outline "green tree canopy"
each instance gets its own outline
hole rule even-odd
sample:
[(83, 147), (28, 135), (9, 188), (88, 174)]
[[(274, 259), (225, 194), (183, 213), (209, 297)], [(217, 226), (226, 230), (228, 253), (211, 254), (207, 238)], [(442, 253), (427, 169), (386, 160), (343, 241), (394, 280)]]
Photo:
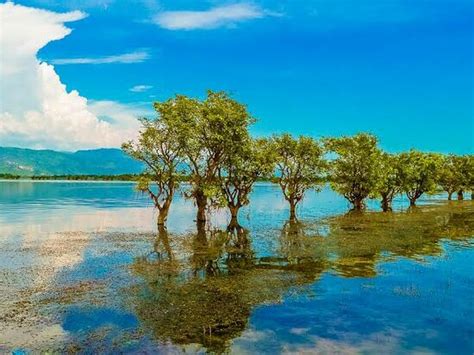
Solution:
[(465, 155), (463, 156), (458, 156), (456, 160), (456, 169), (459, 180), (458, 195), (458, 199), (463, 199), (463, 191), (471, 191), (471, 198), (474, 198), (474, 156), (470, 155)]
[(401, 179), (402, 183), (402, 189), (406, 194), (412, 206), (416, 205), (416, 200), (425, 193), (432, 193), (436, 192), (439, 171), (443, 160), (439, 154), (429, 153), (425, 153), (414, 150), (411, 150), (400, 154)]
[(253, 139), (249, 137), (244, 141), (228, 147), (223, 162), (219, 168), (219, 175), (221, 183), (222, 194), (226, 205), (229, 209), (232, 217), (230, 226), (239, 225), (237, 220), (239, 209), (249, 203), (249, 196), (252, 190), (254, 184), (258, 178), (269, 176), (273, 170), (273, 162), (266, 149), (267, 140), (263, 139)]
[(326, 171), (326, 163), (323, 158), (324, 152), (323, 147), (317, 141), (310, 137), (300, 136), (299, 138), (295, 138), (288, 134), (283, 134), (278, 136), (273, 136), (268, 147), (268, 154), (273, 156), (276, 166), (276, 173), (275, 178), (282, 190), (284, 196), (290, 205), (290, 219), (296, 219), (296, 206), (302, 199), (306, 191), (311, 188), (319, 188), (324, 182), (324, 175)]
[(381, 152), (378, 147), (378, 142), (376, 137), (370, 134), (360, 133), (354, 136), (345, 136), (338, 138), (326, 138), (325, 143), (329, 151), (335, 153), (336, 157), (330, 163), (330, 183), (332, 188), (337, 192), (343, 195), (352, 205), (355, 210), (362, 210), (365, 206), (364, 200), (371, 194), (376, 192), (379, 181)]
[(400, 192), (402, 187), (401, 176), (400, 158), (398, 155), (386, 153), (381, 153), (379, 157), (378, 172), (378, 177), (375, 189), (374, 197), (379, 197), (382, 199), (381, 206), (384, 211), (390, 211), (392, 208), (392, 203), (394, 196)]
[(179, 183), (179, 175), (177, 168), (181, 160), (181, 151), (179, 142), (176, 139), (175, 135), (159, 118), (154, 120), (144, 118), (141, 119), (142, 127), (137, 142), (130, 141), (123, 144), (122, 148), (124, 152), (145, 164), (146, 168), (138, 180), (137, 189), (141, 191), (149, 194), (159, 212), (158, 219), (158, 224), (161, 225), (165, 224), (174, 193)]
[(471, 193), (471, 199), (474, 200), (474, 155), (466, 155), (466, 161), (465, 170), (466, 168), (464, 175), (465, 175), (465, 179), (464, 183), (465, 185), (465, 189), (470, 191)]
[(463, 187), (465, 178), (462, 173), (464, 162), (464, 158), (450, 154), (442, 157), (442, 161), (440, 167), (438, 177), (438, 183), (448, 194), (448, 200), (452, 200), (452, 194), (457, 191), (461, 190)]
[(155, 103), (155, 107), (160, 111), (162, 121), (172, 131), (175, 138), (179, 141), (184, 160), (187, 167), (191, 189), (186, 196), (193, 198), (198, 208), (197, 222), (205, 222), (206, 218), (205, 212), (209, 201), (219, 195), (221, 188), (218, 176), (218, 171), (224, 159), (227, 151), (231, 151), (233, 146), (245, 143), (248, 138), (248, 128), (254, 121), (244, 105), (231, 98), (225, 92), (218, 92), (208, 91), (206, 98), (202, 101), (179, 95), (162, 103)]

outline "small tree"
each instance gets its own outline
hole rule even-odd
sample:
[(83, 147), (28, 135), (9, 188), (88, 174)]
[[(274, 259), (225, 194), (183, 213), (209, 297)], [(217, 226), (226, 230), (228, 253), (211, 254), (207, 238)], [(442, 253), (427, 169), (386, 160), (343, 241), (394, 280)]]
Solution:
[(376, 188), (376, 196), (381, 197), (381, 207), (384, 212), (391, 211), (393, 198), (401, 191), (401, 175), (399, 157), (396, 155), (385, 153), (380, 154), (379, 168), (378, 166), (379, 173)]
[(471, 191), (471, 199), (474, 199), (474, 155), (465, 155), (457, 157), (456, 162), (456, 170), (458, 173), (460, 184), (458, 191), (458, 200), (463, 200), (464, 198), (463, 192), (467, 191)]
[(272, 154), (276, 165), (276, 173), (275, 178), (282, 190), (284, 197), (290, 206), (290, 220), (296, 220), (296, 209), (297, 205), (302, 199), (306, 191), (311, 188), (319, 188), (324, 182), (324, 174), (326, 170), (326, 163), (323, 157), (324, 151), (321, 145), (312, 138), (301, 136), (297, 139), (288, 134), (272, 137), (269, 147), (269, 154)]
[(400, 158), (401, 173), (402, 189), (406, 194), (410, 202), (410, 206), (415, 206), (417, 199), (425, 193), (434, 193), (436, 190), (439, 171), (442, 162), (441, 155), (430, 153), (424, 153), (414, 150), (410, 150), (409, 152), (401, 153)]
[(467, 154), (466, 159), (465, 181), (466, 190), (469, 190), (471, 193), (471, 200), (474, 200), (474, 155), (468, 155)]
[(130, 141), (123, 144), (122, 147), (123, 151), (132, 157), (144, 163), (146, 168), (139, 178), (137, 185), (137, 189), (149, 195), (158, 211), (158, 225), (164, 225), (166, 221), (174, 193), (179, 184), (179, 175), (177, 169), (180, 159), (180, 147), (173, 134), (159, 119), (153, 120), (141, 118), (142, 128), (137, 142)]
[(452, 200), (452, 195), (453, 193), (462, 189), (463, 182), (463, 178), (462, 174), (461, 169), (463, 163), (462, 158), (454, 155), (449, 155), (447, 156), (443, 156), (438, 176), (438, 183), (448, 194), (448, 200)]
[(336, 158), (330, 162), (330, 183), (332, 188), (337, 192), (343, 195), (352, 205), (354, 210), (361, 210), (365, 208), (365, 204), (364, 200), (371, 194), (375, 193), (379, 182), (380, 168), (380, 159), (381, 153), (377, 145), (377, 138), (370, 134), (360, 133), (354, 136), (348, 136), (337, 138), (329, 138), (325, 140), (326, 146), (330, 151), (336, 154)]
[(261, 139), (254, 140), (249, 137), (244, 142), (234, 145), (226, 152), (226, 156), (219, 168), (219, 176), (221, 183), (221, 189), (225, 202), (231, 214), (231, 219), (229, 227), (238, 226), (238, 213), (241, 208), (249, 203), (249, 196), (257, 179), (269, 175), (273, 169), (273, 163), (270, 156), (265, 149), (267, 140)]
[(205, 193), (207, 182), (211, 179), (213, 174), (209, 170), (208, 166), (214, 164), (211, 156), (208, 159), (209, 164), (204, 164), (203, 148), (197, 132), (202, 120), (202, 103), (196, 99), (189, 98), (183, 95), (176, 95), (175, 97), (163, 102), (156, 102), (154, 105), (156, 110), (160, 112), (161, 118), (165, 125), (172, 133), (179, 145), (189, 178), (192, 189), (185, 197), (194, 198), (198, 209), (197, 221), (201, 220), (205, 221), (205, 211), (207, 203), (207, 197)]

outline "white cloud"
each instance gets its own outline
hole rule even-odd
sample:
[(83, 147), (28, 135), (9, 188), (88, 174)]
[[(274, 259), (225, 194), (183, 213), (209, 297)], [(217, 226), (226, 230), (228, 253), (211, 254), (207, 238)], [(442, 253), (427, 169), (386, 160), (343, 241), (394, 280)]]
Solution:
[[(63, 24), (84, 18), (86, 14), (75, 11), (62, 14), (23, 6), (7, 2), (0, 5), (0, 46), (2, 53), (0, 60), (0, 145), (71, 150), (83, 148), (119, 146), (124, 140), (133, 138), (137, 131), (138, 125), (135, 117), (142, 113), (135, 107), (128, 107), (107, 101), (90, 103), (75, 90), (68, 92), (52, 65), (37, 60), (37, 51), (52, 41), (62, 39), (72, 31)], [(100, 119), (99, 110), (110, 109), (107, 115), (107, 119)]]
[(238, 3), (229, 5), (217, 6), (205, 11), (165, 11), (158, 14), (153, 18), (153, 22), (166, 29), (175, 30), (211, 29), (235, 24), (238, 22), (254, 19), (262, 18), (269, 15), (274, 15), (269, 12), (258, 7), (258, 6), (246, 3)]
[(130, 104), (125, 104), (109, 100), (89, 101), (89, 110), (97, 116), (102, 121), (114, 123), (116, 122), (120, 122), (120, 127), (124, 130), (129, 131), (128, 135), (133, 137), (137, 132), (137, 122), (139, 117), (149, 116), (155, 114), (149, 102)]
[[(61, 39), (68, 35), (71, 31), (63, 23), (80, 20), (86, 17), (86, 13), (75, 11), (61, 14), (17, 5), (8, 2), (0, 5), (0, 46), (2, 53), (0, 57), (0, 104), (0, 111), (10, 108), (16, 111), (28, 107), (37, 107), (39, 103), (40, 89), (36, 84), (39, 79), (38, 61), (35, 54), (49, 42)], [(25, 92), (29, 92), (26, 100)]]
[(132, 52), (118, 55), (99, 57), (73, 58), (55, 59), (51, 60), (51, 63), (57, 65), (82, 64), (101, 64), (122, 63), (126, 64), (135, 63), (140, 63), (145, 61), (151, 57), (147, 51), (136, 51)]
[(139, 93), (140, 92), (144, 92), (153, 88), (153, 86), (147, 85), (136, 85), (129, 89), (131, 92), (135, 92)]
[(3, 145), (9, 145), (39, 148), (52, 148), (69, 150), (98, 147), (117, 147), (125, 140), (135, 136), (138, 128), (137, 117), (143, 114), (143, 110), (110, 101), (97, 101), (90, 103), (75, 90), (68, 92), (51, 65), (42, 62), (38, 67), (39, 89), (41, 93), (41, 107), (36, 110), (29, 110), (19, 115), (13, 115), (8, 112), (1, 112), (0, 117), (0, 140)]

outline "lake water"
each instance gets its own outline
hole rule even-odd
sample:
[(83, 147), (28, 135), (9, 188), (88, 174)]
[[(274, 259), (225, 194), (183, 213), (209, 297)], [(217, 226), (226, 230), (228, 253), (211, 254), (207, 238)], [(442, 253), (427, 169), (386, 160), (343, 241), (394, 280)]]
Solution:
[(229, 217), (225, 211), (213, 211), (209, 229), (197, 231), (194, 221), (195, 207), (179, 195), (173, 203), (166, 230), (157, 230), (155, 211), (147, 198), (134, 191), (132, 183), (49, 182), (0, 181), (0, 352), (47, 351), (90, 353), (179, 353), (183, 352), (280, 353), (439, 353), (470, 354), (474, 353), (474, 203), (470, 201), (446, 203), (444, 195), (422, 198), (417, 209), (409, 209), (406, 199), (398, 198), (394, 204), (394, 213), (378, 213), (378, 202), (370, 201), (368, 213), (350, 214), (345, 200), (328, 189), (309, 193), (299, 208), (300, 223), (287, 223), (288, 209), (277, 186), (259, 183), (252, 194), (250, 206), (240, 211), (241, 228), (228, 231), (226, 227)]

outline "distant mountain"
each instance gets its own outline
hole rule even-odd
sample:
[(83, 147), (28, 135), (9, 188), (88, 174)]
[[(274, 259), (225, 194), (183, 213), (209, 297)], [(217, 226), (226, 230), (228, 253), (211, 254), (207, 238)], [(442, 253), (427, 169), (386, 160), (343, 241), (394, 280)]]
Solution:
[(142, 170), (142, 164), (127, 156), (119, 149), (106, 149), (82, 150), (75, 152), (63, 152), (51, 150), (38, 150), (7, 147), (0, 147), (0, 173), (7, 173), (25, 176), (40, 175), (110, 175), (138, 173)]

